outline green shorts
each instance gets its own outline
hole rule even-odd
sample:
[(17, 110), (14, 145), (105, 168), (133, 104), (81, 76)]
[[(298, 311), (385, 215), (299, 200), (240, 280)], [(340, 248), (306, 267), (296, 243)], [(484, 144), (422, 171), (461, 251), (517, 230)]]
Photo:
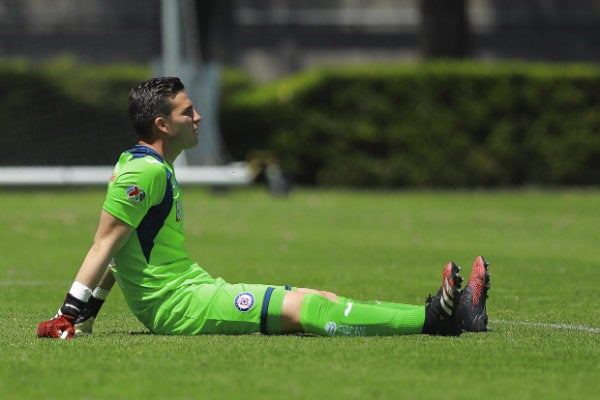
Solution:
[(152, 323), (146, 325), (153, 333), (168, 334), (193, 335), (204, 334), (249, 334), (253, 333), (274, 334), (281, 333), (281, 316), (283, 300), (287, 291), (293, 289), (288, 286), (273, 286), (258, 284), (229, 284), (219, 277), (210, 282), (202, 283), (185, 286), (171, 293), (153, 313)]

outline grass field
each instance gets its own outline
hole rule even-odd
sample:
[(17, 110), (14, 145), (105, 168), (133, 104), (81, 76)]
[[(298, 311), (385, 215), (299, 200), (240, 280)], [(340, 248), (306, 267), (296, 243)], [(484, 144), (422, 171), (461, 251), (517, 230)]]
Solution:
[(221, 336), (175, 337), (150, 335), (129, 312), (118, 288), (113, 289), (91, 336), (68, 341), (36, 339), (36, 323), (55, 314), (92, 239), (104, 193), (102, 189), (0, 192), (0, 330), (0, 399), (218, 399), (301, 398), (384, 399), (593, 399), (600, 393), (600, 254), (599, 250), (600, 190), (524, 191), (357, 192), (351, 191), (298, 190), (286, 198), (271, 197), (263, 188), (238, 189), (219, 195), (198, 187), (185, 190), (185, 216), (189, 253), (214, 275), (233, 281), (317, 287), (360, 299), (377, 299), (422, 304), (427, 294), (438, 289), (443, 264), (451, 259), (463, 267), (462, 275), (468, 277), (473, 258), (482, 253), (491, 264), (492, 284), (488, 306), (493, 331), (451, 338), (423, 336), (359, 338), (321, 338), (301, 336)]

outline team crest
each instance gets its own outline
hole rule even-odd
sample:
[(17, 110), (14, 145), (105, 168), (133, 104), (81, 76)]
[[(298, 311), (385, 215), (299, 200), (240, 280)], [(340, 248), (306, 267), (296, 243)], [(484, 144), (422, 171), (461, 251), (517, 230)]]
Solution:
[(234, 301), (235, 307), (241, 312), (246, 312), (252, 309), (253, 306), (255, 301), (253, 294), (246, 292), (245, 292), (238, 295), (237, 295)]
[(128, 200), (133, 204), (139, 203), (139, 202), (143, 201), (145, 197), (145, 193), (143, 189), (140, 188), (136, 185), (130, 185), (126, 190)]

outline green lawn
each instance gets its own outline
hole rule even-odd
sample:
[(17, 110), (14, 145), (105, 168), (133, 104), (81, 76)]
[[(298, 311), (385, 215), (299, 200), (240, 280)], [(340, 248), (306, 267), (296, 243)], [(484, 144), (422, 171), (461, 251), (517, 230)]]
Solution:
[(218, 399), (298, 398), (387, 399), (590, 399), (598, 397), (600, 370), (600, 254), (599, 250), (600, 191), (436, 191), (366, 192), (299, 189), (286, 198), (270, 196), (263, 188), (239, 188), (219, 195), (202, 188), (186, 187), (185, 191), (185, 221), (190, 254), (211, 273), (233, 282), (287, 284), (320, 288), (358, 299), (377, 299), (423, 304), (427, 294), (438, 290), (443, 265), (451, 259), (463, 267), (462, 275), (468, 277), (473, 258), (482, 253), (491, 264), (492, 284), (488, 306), (493, 332), (451, 338), (422, 336), (362, 338), (322, 338), (303, 336), (223, 336), (173, 337), (150, 335), (128, 311), (118, 287), (113, 290), (91, 336), (68, 341), (36, 339), (36, 323), (55, 314), (92, 239), (104, 194), (102, 189), (38, 191), (0, 191), (0, 349), (0, 399)]

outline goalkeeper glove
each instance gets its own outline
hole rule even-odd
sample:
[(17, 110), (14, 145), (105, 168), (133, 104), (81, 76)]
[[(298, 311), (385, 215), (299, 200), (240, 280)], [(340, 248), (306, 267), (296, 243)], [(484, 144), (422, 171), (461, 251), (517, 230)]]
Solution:
[(55, 317), (47, 321), (40, 322), (38, 325), (37, 336), (41, 338), (59, 338), (67, 340), (73, 338), (75, 334), (75, 328), (74, 326), (76, 319), (86, 304), (82, 301), (77, 299), (68, 293), (66, 296), (64, 303)]
[(75, 317), (65, 314), (61, 314), (47, 321), (39, 322), (37, 330), (37, 336), (41, 338), (59, 338), (67, 340), (73, 338), (75, 334), (75, 330), (73, 325), (75, 321)]

